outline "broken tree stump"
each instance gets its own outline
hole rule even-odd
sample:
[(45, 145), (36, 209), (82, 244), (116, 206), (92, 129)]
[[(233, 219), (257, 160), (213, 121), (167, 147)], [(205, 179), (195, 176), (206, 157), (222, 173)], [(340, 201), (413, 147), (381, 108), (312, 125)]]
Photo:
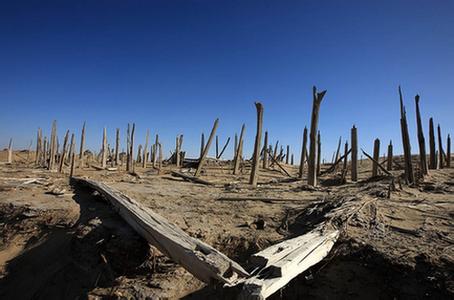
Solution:
[(321, 164), (321, 140), (320, 131), (318, 131), (317, 138), (317, 166), (316, 171), (317, 177), (320, 176)]
[(101, 166), (104, 170), (107, 166), (107, 132), (106, 127), (104, 127), (103, 132), (102, 149), (102, 161)]
[(145, 144), (143, 151), (143, 156), (142, 167), (145, 168), (147, 167), (148, 157), (148, 152), (149, 134), (149, 129), (147, 129)]
[(120, 155), (119, 151), (120, 143), (120, 130), (118, 127), (116, 130), (116, 134), (115, 151), (115, 165), (118, 166), (120, 161)]
[(346, 178), (348, 170), (348, 150), (349, 150), (348, 146), (348, 141), (346, 141), (345, 144), (344, 151), (344, 155), (343, 166), (341, 176), (342, 176), (341, 181), (343, 184), (346, 180)]
[(264, 149), (265, 149), (263, 153), (263, 169), (267, 169), (268, 167), (268, 150), (267, 152), (268, 146), (268, 131), (265, 131), (264, 142)]
[(220, 152), (218, 157), (215, 158), (220, 159), (225, 151), (230, 141), (230, 137), (228, 137), (228, 138), (221, 151), (222, 152)]
[(289, 164), (290, 154), (290, 147), (291, 146), (287, 145), (286, 150), (286, 164)]
[(239, 139), (239, 143), (237, 148), (237, 152), (235, 153), (234, 162), (233, 175), (237, 175), (239, 171), (240, 164), (242, 157), (242, 148), (244, 135), (245, 129), (245, 124), (243, 124), (241, 130)]
[(358, 163), (357, 165), (358, 157), (358, 144), (357, 133), (357, 129), (354, 124), (351, 130), (351, 150), (352, 148), (351, 155), (351, 180), (353, 181), (357, 181), (358, 179)]
[(307, 154), (307, 127), (304, 127), (303, 135), (303, 139), (302, 146), (300, 163), (299, 170), (299, 178), (303, 178), (304, 165)]
[(249, 183), (253, 186), (257, 186), (258, 176), (258, 172), (260, 155), (261, 145), (260, 147), (261, 141), (262, 130), (263, 116), (263, 105), (259, 102), (255, 102), (255, 104), (257, 112), (257, 129), (254, 147), (254, 150), (252, 160), (252, 165)]
[(377, 137), (374, 142), (374, 148), (373, 157), (374, 159), (372, 167), (372, 177), (378, 176), (378, 168), (379, 162), (378, 164), (379, 157), (380, 145), (380, 141)]
[(66, 150), (67, 150), (67, 146), (69, 135), (69, 131), (68, 129), (65, 135), (64, 140), (61, 157), (60, 159), (58, 171), (61, 173), (63, 172), (63, 168), (65, 160)]
[(441, 128), (439, 123), (437, 127), (438, 135), (438, 151), (439, 159), (438, 157), (439, 168), (442, 169), (444, 168), (444, 163), (443, 154), (444, 150), (443, 149), (442, 141)]
[(49, 160), (48, 169), (51, 170), (54, 168), (56, 152), (57, 152), (56, 147), (57, 149), (57, 125), (55, 119), (52, 124), (52, 125), (49, 150)]
[(420, 168), (421, 172), (423, 175), (427, 175), (428, 173), (427, 161), (425, 145), (425, 140), (424, 136), (422, 123), (421, 119), (419, 103), (420, 101), (420, 96), (416, 94), (415, 98), (416, 112), (417, 126), (418, 142), (419, 146), (420, 162)]
[(448, 134), (447, 139), (447, 143), (446, 160), (446, 165), (448, 168), (452, 165), (450, 164), (451, 158), (451, 141), (450, 134)]
[(217, 126), (218, 128), (219, 119), (216, 119), (215, 121), (206, 146), (205, 146), (202, 154), (200, 158), (198, 166), (195, 172), (194, 176), (199, 176), (200, 174), (206, 159), (211, 144), (213, 139), (216, 132)]
[(9, 142), (8, 149), (7, 163), (10, 164), (13, 162), (13, 156), (12, 143), (13, 139), (11, 137)]
[(392, 140), (390, 140), (390, 142), (388, 146), (387, 161), (387, 170), (390, 171), (392, 170), (393, 156), (393, 149)]
[(311, 118), (310, 141), (309, 153), (308, 166), (308, 185), (313, 186), (317, 186), (317, 172), (316, 168), (317, 158), (317, 137), (319, 114), (320, 106), (324, 96), (326, 94), (326, 90), (319, 93), (318, 94), (315, 85), (313, 88), (313, 105)]
[(437, 167), (437, 159), (435, 141), (435, 136), (433, 119), (434, 118), (430, 118), (429, 123), (429, 169), (436, 169)]
[(84, 122), (83, 125), (81, 133), (81, 140), (79, 156), (79, 168), (83, 168), (84, 166), (84, 154), (85, 138), (86, 122)]
[(378, 164), (380, 163), (368, 154), (362, 149), (361, 148), (362, 153), (374, 163), (386, 174), (390, 176), (391, 176), (393, 175), (382, 166), (380, 165), (382, 164)]
[(411, 146), (409, 136), (408, 126), (406, 116), (406, 112), (405, 107), (403, 103), (403, 99), (401, 87), (399, 86), (398, 90), (399, 94), (400, 102), (400, 107), (401, 119), (400, 117), (401, 128), (402, 140), (404, 152), (405, 168), (405, 175), (406, 179), (409, 184), (413, 184), (415, 182), (411, 157)]

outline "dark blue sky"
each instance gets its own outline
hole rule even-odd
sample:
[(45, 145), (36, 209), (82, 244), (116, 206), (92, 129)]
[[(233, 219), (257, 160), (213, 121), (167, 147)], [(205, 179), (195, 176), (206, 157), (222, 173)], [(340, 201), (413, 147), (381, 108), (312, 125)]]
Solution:
[(291, 145), (298, 157), (303, 127), (310, 123), (312, 85), (328, 90), (321, 109), (320, 126), (324, 156), (330, 159), (339, 135), (348, 136), (353, 122), (358, 126), (360, 145), (370, 151), (374, 138), (379, 137), (384, 145), (392, 138), (399, 152), (401, 148), (397, 86), (402, 84), (413, 141), (413, 152), (417, 153), (414, 110), (414, 95), (420, 92), (424, 126), (427, 130), (429, 115), (442, 125), (444, 135), (454, 128), (453, 114), (454, 52), (454, 1), (449, 1), (264, 1), (0, 1), (0, 147), (4, 147), (12, 135), (16, 147), (25, 148), (41, 126), (48, 136), (52, 119), (58, 120), (60, 137), (66, 129), (75, 130), (78, 137), (83, 120), (87, 121), (88, 146), (96, 149), (101, 143), (102, 127), (107, 126), (111, 143), (115, 127), (125, 128), (128, 122), (136, 122), (138, 143), (144, 143), (146, 128), (162, 136), (166, 154), (174, 145), (175, 134), (185, 134), (185, 149), (192, 155), (198, 153), (200, 132), (208, 134), (215, 118), (220, 117), (219, 133), (221, 141), (239, 131), (242, 123), (247, 123), (246, 152), (251, 153), (255, 131), (255, 110), (253, 102), (259, 99), (265, 105), (264, 127), (269, 130), (271, 140)]

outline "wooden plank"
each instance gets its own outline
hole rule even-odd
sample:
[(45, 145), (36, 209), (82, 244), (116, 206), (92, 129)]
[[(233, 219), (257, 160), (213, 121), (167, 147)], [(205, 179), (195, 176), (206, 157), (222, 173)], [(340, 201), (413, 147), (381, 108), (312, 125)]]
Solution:
[(161, 252), (182, 266), (189, 272), (202, 281), (206, 283), (220, 282), (230, 285), (235, 285), (240, 279), (250, 275), (240, 265), (209, 245), (197, 239), (190, 236), (181, 229), (150, 209), (142, 205), (135, 200), (112, 188), (103, 183), (81, 178), (73, 178), (73, 182), (82, 184), (98, 191), (114, 208), (127, 223), (151, 244), (158, 248)]

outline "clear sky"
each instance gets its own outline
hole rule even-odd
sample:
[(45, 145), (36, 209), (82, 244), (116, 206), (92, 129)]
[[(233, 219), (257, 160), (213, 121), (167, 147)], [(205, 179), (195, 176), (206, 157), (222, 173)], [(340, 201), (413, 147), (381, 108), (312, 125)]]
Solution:
[(136, 122), (138, 143), (144, 143), (146, 129), (161, 136), (166, 154), (174, 147), (175, 135), (184, 133), (184, 148), (191, 157), (199, 153), (200, 133), (208, 134), (215, 118), (220, 117), (219, 135), (222, 142), (240, 130), (242, 122), (246, 123), (245, 152), (251, 153), (255, 134), (256, 114), (253, 102), (259, 100), (264, 104), (264, 128), (269, 131), (270, 140), (288, 144), (299, 158), (302, 131), (305, 125), (309, 126), (312, 102), (312, 85), (328, 90), (321, 107), (320, 124), (324, 157), (330, 160), (339, 136), (348, 137), (353, 123), (358, 127), (360, 145), (370, 152), (375, 137), (382, 139), (382, 154), (390, 138), (401, 152), (397, 85), (402, 84), (407, 109), (413, 153), (417, 153), (414, 107), (414, 95), (420, 93), (422, 114), (427, 140), (428, 118), (433, 115), (435, 122), (441, 124), (444, 137), (454, 128), (454, 1), (409, 0), (405, 1), (168, 1), (68, 1), (15, 1), (0, 1), (0, 148), (5, 147), (12, 135), (15, 148), (26, 148), (40, 126), (48, 136), (52, 119), (57, 119), (60, 141), (67, 128), (75, 132), (78, 139), (83, 121), (87, 122), (88, 148), (96, 149), (100, 146), (103, 126), (108, 128), (109, 142), (113, 144), (115, 128), (120, 126), (123, 135), (128, 122)]

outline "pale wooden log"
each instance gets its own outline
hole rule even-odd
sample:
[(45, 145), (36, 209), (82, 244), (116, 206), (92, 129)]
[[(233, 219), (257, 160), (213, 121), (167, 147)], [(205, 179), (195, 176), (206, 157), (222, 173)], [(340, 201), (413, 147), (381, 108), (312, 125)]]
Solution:
[(215, 184), (197, 177), (186, 174), (181, 173), (176, 171), (172, 171), (171, 174), (171, 175), (176, 177), (180, 177), (188, 181), (189, 181), (206, 185), (213, 185)]
[(440, 169), (443, 169), (444, 167), (444, 163), (443, 154), (444, 150), (443, 149), (442, 141), (441, 128), (439, 123), (437, 127), (438, 137), (438, 156), (439, 154), (438, 160), (438, 164)]
[(216, 199), (216, 201), (230, 201), (234, 202), (239, 201), (257, 201), (267, 203), (276, 203), (295, 202), (299, 202), (306, 201), (306, 199), (299, 199), (283, 198), (255, 197), (221, 197)]
[(317, 176), (320, 176), (321, 164), (321, 140), (320, 131), (318, 131), (317, 138), (317, 163), (316, 172)]
[(390, 142), (388, 146), (387, 163), (387, 170), (390, 171), (392, 170), (393, 154), (393, 147), (391, 139)]
[(448, 168), (451, 167), (450, 160), (451, 162), (451, 139), (449, 134), (448, 133), (447, 139), (447, 143), (446, 160), (446, 165)]
[(179, 144), (180, 140), (178, 136), (176, 138), (175, 156), (175, 162), (177, 167), (181, 166), (180, 165), (180, 155), (181, 151), (180, 150), (180, 146)]
[(268, 162), (268, 154), (269, 154), (267, 150), (268, 148), (268, 131), (265, 131), (264, 142), (264, 149), (265, 149), (263, 153), (263, 169), (267, 169), (269, 165)]
[(240, 265), (209, 245), (197, 239), (190, 236), (178, 227), (170, 222), (147, 207), (143, 206), (135, 200), (104, 184), (96, 181), (74, 178), (73, 182), (78, 182), (98, 191), (114, 208), (127, 223), (151, 244), (158, 248), (161, 252), (179, 264), (201, 281), (210, 284), (217, 282), (233, 285), (239, 282), (240, 279), (250, 275)]
[(158, 149), (160, 144), (159, 141), (159, 136), (160, 135), (156, 134), (155, 141), (155, 147), (153, 153), (153, 167), (156, 167), (157, 162), (159, 154), (158, 152), (160, 151)]
[(115, 165), (118, 166), (120, 162), (120, 154), (119, 150), (120, 144), (120, 129), (118, 128), (116, 128), (116, 134), (115, 151)]
[(309, 153), (308, 166), (308, 185), (313, 186), (317, 186), (317, 171), (316, 167), (317, 159), (317, 137), (319, 114), (320, 106), (323, 98), (326, 93), (326, 90), (319, 93), (318, 94), (315, 85), (313, 88), (313, 105), (311, 118), (310, 141)]
[(7, 163), (10, 164), (13, 162), (13, 154), (12, 143), (13, 139), (11, 137), (9, 142), (8, 149)]
[(79, 160), (79, 168), (83, 168), (84, 166), (84, 155), (85, 137), (86, 124), (84, 121), (81, 133), (81, 141), (80, 145)]
[(325, 232), (321, 232), (319, 228), (302, 236), (276, 244), (252, 256), (260, 257), (258, 266), (262, 266), (265, 260), (265, 266), (261, 268), (259, 272), (253, 276), (245, 280), (239, 299), (265, 299), (273, 294), (286, 285), (292, 279), (319, 262), (330, 252), (339, 235), (339, 231), (335, 230), (329, 230)]
[(103, 129), (102, 150), (102, 156), (101, 167), (105, 169), (107, 166), (107, 132), (105, 126)]
[(357, 133), (357, 129), (354, 124), (351, 130), (351, 150), (352, 148), (351, 157), (351, 180), (353, 181), (357, 181), (358, 179), (358, 162), (357, 164), (358, 158), (358, 142)]
[(429, 169), (436, 169), (437, 167), (437, 159), (435, 142), (435, 138), (434, 127), (433, 118), (430, 118), (429, 123)]
[(374, 163), (386, 174), (390, 176), (391, 176), (393, 175), (382, 166), (381, 165), (381, 164), (368, 154), (362, 149), (361, 148), (362, 153)]
[(304, 127), (303, 135), (303, 139), (302, 146), (300, 163), (299, 170), (299, 178), (302, 178), (304, 169), (305, 159), (307, 155), (307, 127)]
[(256, 102), (255, 104), (257, 112), (257, 129), (254, 147), (254, 150), (252, 160), (252, 167), (249, 182), (252, 186), (256, 186), (257, 185), (258, 177), (258, 172), (260, 155), (261, 143), (262, 128), (263, 120), (263, 106), (260, 102)]
[(380, 145), (380, 141), (377, 137), (374, 142), (374, 149), (373, 156), (374, 160), (372, 166), (372, 177), (374, 177), (378, 175), (378, 168), (379, 162), (378, 164), (379, 156)]
[(208, 140), (201, 157), (200, 158), (198, 166), (194, 176), (199, 176), (201, 172), (206, 159), (207, 155), (209, 151), (210, 146), (214, 137), (218, 126), (219, 120), (220, 119), (216, 119), (214, 123), (213, 127)]
[(160, 143), (158, 143), (158, 149), (159, 147), (158, 155), (158, 159), (157, 163), (159, 171), (160, 172), (162, 168), (163, 153), (162, 148), (162, 144)]
[(421, 119), (419, 103), (420, 101), (420, 96), (416, 94), (415, 98), (416, 112), (417, 128), (418, 140), (419, 148), (420, 160), (420, 164), (421, 174), (423, 175), (427, 175), (428, 173), (427, 161), (425, 144), (425, 140), (424, 136), (422, 123)]
[(147, 129), (145, 145), (143, 151), (143, 156), (142, 167), (145, 168), (147, 167), (148, 155), (148, 151), (149, 135), (149, 130)]
[(241, 160), (242, 145), (244, 136), (245, 128), (245, 124), (243, 124), (241, 130), (239, 139), (239, 143), (237, 151), (235, 155), (234, 162), (233, 174), (236, 175), (238, 174)]
[(59, 164), (59, 168), (58, 169), (59, 173), (62, 173), (63, 171), (63, 167), (64, 165), (67, 148), (67, 145), (69, 137), (69, 130), (67, 130), (66, 135), (65, 133), (64, 141), (62, 149), (62, 152)]
[(230, 137), (228, 137), (228, 138), (221, 151), (222, 152), (220, 152), (218, 157), (215, 158), (220, 159), (225, 151), (230, 141)]
[(403, 103), (403, 99), (401, 87), (399, 86), (398, 90), (399, 94), (400, 101), (401, 123), (401, 128), (403, 147), (404, 151), (405, 169), (405, 176), (408, 183), (410, 184), (414, 183), (414, 176), (412, 163), (411, 158), (411, 146), (409, 137), (408, 126), (406, 116), (406, 111)]
[(273, 156), (270, 153), (270, 157), (274, 165), (275, 163), (287, 176), (292, 177), (288, 172), (278, 161), (279, 160), (275, 160)]

